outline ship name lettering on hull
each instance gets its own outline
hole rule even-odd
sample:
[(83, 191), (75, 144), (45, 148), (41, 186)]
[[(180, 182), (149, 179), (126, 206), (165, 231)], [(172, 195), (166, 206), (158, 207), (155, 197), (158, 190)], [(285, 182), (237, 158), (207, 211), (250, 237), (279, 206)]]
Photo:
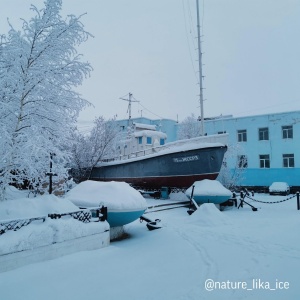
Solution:
[(193, 161), (199, 160), (199, 156), (197, 155), (193, 155), (195, 156), (183, 157), (177, 158), (173, 158), (173, 161), (176, 163), (188, 162)]

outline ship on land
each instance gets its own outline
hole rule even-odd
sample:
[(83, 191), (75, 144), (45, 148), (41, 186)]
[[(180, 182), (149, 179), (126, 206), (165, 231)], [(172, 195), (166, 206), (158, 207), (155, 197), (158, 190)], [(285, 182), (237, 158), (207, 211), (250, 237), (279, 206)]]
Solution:
[[(132, 186), (144, 189), (159, 189), (162, 187), (186, 189), (193, 185), (194, 181), (199, 181), (205, 179), (216, 179), (220, 171), (225, 153), (227, 148), (227, 134), (222, 134), (206, 136), (204, 132), (203, 87), (201, 40), (200, 39), (200, 26), (199, 1), (197, 0), (197, 22), (198, 44), (199, 82), (200, 122), (201, 136), (191, 139), (165, 144), (166, 136), (165, 134), (157, 130), (150, 125), (134, 124), (134, 129), (125, 144), (120, 147), (120, 156), (116, 159), (98, 164), (92, 171), (90, 179), (94, 180), (109, 181), (124, 181), (131, 184)], [(129, 92), (129, 99), (120, 99), (128, 101), (129, 122), (131, 118), (131, 103), (136, 101), (132, 100), (132, 94)]]
[(92, 171), (90, 178), (91, 180), (106, 181), (123, 181), (128, 183), (135, 187), (145, 189), (159, 189), (163, 187), (186, 189), (196, 181), (207, 179), (215, 180), (218, 175), (222, 165), (224, 155), (227, 149), (227, 134), (222, 134), (205, 136), (169, 143), (165, 143), (167, 137), (165, 133), (156, 130), (155, 125), (150, 125), (135, 123), (133, 132), (122, 144), (119, 148), (120, 154), (118, 157), (99, 163)]

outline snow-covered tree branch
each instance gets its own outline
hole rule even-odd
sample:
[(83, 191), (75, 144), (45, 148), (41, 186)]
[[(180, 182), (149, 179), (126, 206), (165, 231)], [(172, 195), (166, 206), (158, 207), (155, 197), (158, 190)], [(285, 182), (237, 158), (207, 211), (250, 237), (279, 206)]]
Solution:
[(179, 140), (184, 139), (188, 139), (200, 136), (201, 134), (200, 127), (200, 123), (197, 119), (194, 114), (190, 114), (192, 115), (184, 119), (180, 125), (178, 132), (178, 138)]
[(63, 146), (70, 137), (79, 113), (88, 103), (73, 88), (80, 85), (84, 79), (89, 76), (92, 69), (90, 63), (81, 61), (81, 56), (77, 54), (76, 46), (87, 40), (90, 34), (84, 30), (84, 26), (81, 22), (81, 16), (77, 17), (70, 15), (64, 20), (60, 14), (62, 4), (62, 0), (46, 0), (44, 8), (39, 10), (34, 6), (30, 7), (36, 15), (28, 22), (24, 20), (22, 29), (18, 31), (11, 25), (7, 36), (2, 35), (0, 42), (0, 199), (4, 198), (5, 186), (12, 183), (22, 184), (27, 180), (34, 188), (43, 184), (45, 180), (45, 175), (49, 169), (50, 153), (55, 153), (55, 161), (60, 163), (53, 163), (58, 180), (66, 175), (66, 164), (70, 155), (64, 150)]
[[(248, 166), (248, 160), (242, 147), (238, 144), (234, 145), (229, 145), (224, 157), (223, 164), (219, 174), (218, 179), (227, 189), (233, 190), (242, 185), (243, 178), (245, 170)], [(233, 168), (229, 168), (229, 165), (235, 166)]]
[(115, 120), (110, 120), (106, 121), (102, 116), (94, 119), (94, 126), (90, 134), (86, 135), (79, 132), (75, 132), (73, 138), (74, 142), (72, 148), (72, 174), (74, 177), (75, 181), (79, 182), (90, 177), (92, 169), (98, 164), (101, 160), (113, 157), (115, 152), (115, 147), (118, 137), (120, 133), (119, 129)]

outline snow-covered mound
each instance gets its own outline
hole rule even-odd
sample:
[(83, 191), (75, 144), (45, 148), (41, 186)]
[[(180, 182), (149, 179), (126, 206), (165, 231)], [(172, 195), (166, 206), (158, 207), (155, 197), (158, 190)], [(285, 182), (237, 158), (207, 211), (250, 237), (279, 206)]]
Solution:
[[(51, 213), (66, 213), (71, 212), (78, 211), (78, 207), (68, 200), (67, 199), (59, 198), (54, 195), (50, 195), (45, 195), (39, 196), (32, 198), (17, 198), (0, 202), (0, 220), (17, 219), (32, 218), (37, 217), (46, 216)], [(13, 192), (9, 195), (21, 196), (25, 197), (23, 192), (16, 190), (10, 190)]]
[(107, 222), (96, 222), (84, 223), (70, 217), (54, 220), (47, 218), (45, 222), (40, 221), (36, 221), (16, 231), (10, 230), (0, 236), (0, 256), (4, 254), (38, 248), (39, 247), (70, 240), (101, 233), (110, 228)]
[[(78, 238), (101, 233), (110, 228), (107, 222), (97, 222), (83, 223), (68, 216), (57, 220), (46, 218), (44, 222), (42, 220), (33, 222), (28, 225), (23, 227), (17, 231), (9, 230), (0, 236), (0, 255), (36, 248)], [(66, 213), (78, 211), (78, 207), (68, 200), (63, 198), (59, 198), (54, 195), (43, 195), (32, 198), (26, 198), (27, 191), (20, 191), (10, 186), (7, 192), (7, 200), (0, 202), (0, 223), (12, 220), (25, 219), (41, 217), (46, 217), (51, 213)]]
[[(195, 186), (194, 190), (194, 194), (206, 195), (215, 196), (226, 196), (231, 197), (232, 194), (230, 190), (226, 189), (219, 181), (215, 180), (203, 179), (205, 180), (197, 181), (193, 184)], [(190, 188), (186, 190), (186, 195), (190, 196), (192, 191), (192, 187), (190, 187)]]
[(5, 191), (5, 199), (10, 200), (22, 198), (28, 198), (29, 192), (28, 190), (19, 190), (13, 186), (8, 186)]
[(147, 208), (147, 204), (146, 201), (138, 191), (133, 188), (128, 184), (124, 182), (106, 182), (92, 181), (88, 180), (80, 183), (66, 194), (65, 198), (69, 200), (79, 207), (98, 207), (103, 205), (108, 207), (108, 209), (113, 210), (136, 210), (140, 209), (142, 210)]
[(205, 203), (200, 206), (200, 208), (195, 211), (190, 217), (192, 223), (197, 223), (198, 225), (205, 226), (216, 226), (229, 225), (232, 223), (230, 219), (215, 206), (215, 204), (211, 203)]

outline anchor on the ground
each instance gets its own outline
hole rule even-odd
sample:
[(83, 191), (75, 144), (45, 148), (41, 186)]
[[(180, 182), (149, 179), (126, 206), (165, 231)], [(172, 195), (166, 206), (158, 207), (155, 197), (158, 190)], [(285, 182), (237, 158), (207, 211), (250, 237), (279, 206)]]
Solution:
[(160, 229), (162, 227), (161, 222), (161, 220), (159, 219), (155, 219), (155, 221), (152, 220), (148, 218), (143, 215), (140, 218), (140, 222), (143, 222), (144, 221), (148, 223), (146, 224), (147, 228), (151, 231), (151, 230)]
[(244, 200), (247, 194), (242, 192), (241, 191), (240, 198), (241, 196), (240, 201), (240, 203), (238, 207), (238, 210), (241, 206), (243, 209), (243, 205), (246, 204), (252, 208), (252, 211), (257, 211), (257, 208), (250, 204)]

